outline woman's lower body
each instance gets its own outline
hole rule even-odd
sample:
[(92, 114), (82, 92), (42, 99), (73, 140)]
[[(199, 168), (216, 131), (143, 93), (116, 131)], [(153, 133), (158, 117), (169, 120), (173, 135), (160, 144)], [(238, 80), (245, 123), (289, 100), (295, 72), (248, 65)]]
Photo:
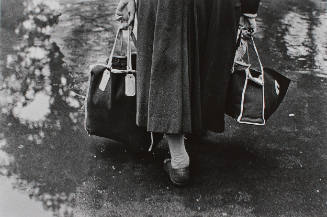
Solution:
[(201, 117), (202, 127), (206, 130), (217, 132), (223, 132), (225, 123), (224, 118), (225, 116), (226, 102), (231, 73), (236, 47), (236, 39), (240, 13), (241, 9), (238, 4), (238, 0), (195, 0), (196, 34), (197, 40), (195, 40), (194, 51), (196, 61), (195, 74), (200, 74), (201, 88)]
[[(168, 163), (168, 172), (172, 181), (172, 176), (176, 176), (176, 171), (181, 170), (180, 174), (189, 175), (183, 170), (189, 166), (189, 158), (184, 145), (184, 134), (197, 133), (204, 129), (211, 129), (215, 131), (222, 131), (223, 121), (222, 117), (224, 103), (218, 108), (209, 108), (207, 104), (213, 104), (209, 101), (218, 99), (214, 106), (224, 101), (223, 97), (228, 81), (229, 75), (226, 71), (229, 66), (227, 62), (222, 64), (227, 58), (230, 62), (232, 51), (226, 53), (226, 49), (219, 51), (223, 43), (213, 42), (214, 48), (209, 48), (207, 40), (216, 40), (210, 35), (212, 31), (211, 26), (218, 33), (222, 33), (219, 19), (215, 22), (210, 20), (219, 17), (220, 10), (224, 10), (223, 4), (231, 5), (228, 0), (138, 0), (138, 38), (137, 47), (138, 51), (137, 70), (137, 125), (147, 128), (150, 132), (166, 134), (172, 159)], [(212, 75), (213, 66), (217, 66), (215, 72), (221, 76), (212, 76), (219, 79), (216, 84), (222, 84), (223, 93), (213, 97), (213, 93), (209, 93), (206, 84)], [(210, 52), (215, 48), (219, 49), (213, 57), (219, 57), (218, 53), (223, 56), (223, 60), (212, 59), (212, 57), (205, 59), (206, 55), (204, 52), (207, 48)], [(219, 114), (203, 114), (207, 111), (211, 112), (216, 109)], [(232, 31), (234, 27), (224, 26)], [(214, 120), (209, 120), (211, 115)], [(235, 37), (232, 33), (229, 37)], [(217, 60), (220, 64), (214, 64)], [(230, 41), (235, 39), (227, 39)]]
[(188, 11), (191, 0), (138, 0), (138, 40), (137, 44), (138, 54), (137, 67), (138, 71), (137, 80), (137, 125), (147, 127), (148, 131), (159, 133), (177, 134), (190, 133), (192, 132), (190, 84), (189, 66), (188, 33)]
[(171, 177), (171, 172), (175, 172), (179, 170), (185, 170), (189, 165), (189, 157), (186, 151), (184, 143), (184, 133), (192, 133), (190, 82), (188, 57), (188, 12), (191, 0), (138, 0), (138, 40), (137, 44), (138, 54), (137, 67), (138, 71), (137, 78), (137, 125), (145, 127), (151, 132), (166, 134), (171, 156), (171, 160), (165, 162), (169, 168), (166, 168)]

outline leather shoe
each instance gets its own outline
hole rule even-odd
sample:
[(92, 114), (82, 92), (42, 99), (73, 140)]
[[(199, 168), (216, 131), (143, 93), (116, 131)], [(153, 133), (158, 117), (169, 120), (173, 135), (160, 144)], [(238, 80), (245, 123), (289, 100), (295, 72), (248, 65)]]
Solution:
[(184, 186), (189, 183), (190, 178), (190, 174), (189, 167), (188, 167), (177, 169), (172, 168), (171, 161), (171, 159), (165, 159), (164, 162), (164, 169), (167, 173), (169, 177), (171, 182), (175, 185), (180, 187)]

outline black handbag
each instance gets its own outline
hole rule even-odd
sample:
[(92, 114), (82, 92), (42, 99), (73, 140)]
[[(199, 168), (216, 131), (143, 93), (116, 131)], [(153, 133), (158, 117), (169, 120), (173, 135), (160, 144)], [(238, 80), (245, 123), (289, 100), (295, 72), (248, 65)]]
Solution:
[(234, 118), (240, 123), (259, 125), (264, 125), (271, 115), (276, 111), (286, 94), (291, 80), (272, 69), (263, 67), (256, 47), (253, 38), (250, 38), (248, 44), (252, 45), (259, 63), (259, 70), (254, 69), (249, 63), (235, 61), (233, 69), (233, 73), (231, 78), (228, 92), (226, 114)]
[(115, 41), (109, 58), (106, 64), (98, 64), (91, 66), (88, 91), (85, 104), (85, 128), (89, 135), (94, 135), (111, 139), (126, 144), (130, 149), (143, 151), (153, 144), (153, 136), (144, 128), (136, 126), (136, 99), (135, 92), (136, 54), (131, 54), (131, 37), (135, 37), (132, 32), (128, 29), (129, 35), (127, 45), (127, 50), (126, 55), (114, 56), (114, 54), (118, 39), (122, 37), (123, 30), (119, 29), (116, 35)]

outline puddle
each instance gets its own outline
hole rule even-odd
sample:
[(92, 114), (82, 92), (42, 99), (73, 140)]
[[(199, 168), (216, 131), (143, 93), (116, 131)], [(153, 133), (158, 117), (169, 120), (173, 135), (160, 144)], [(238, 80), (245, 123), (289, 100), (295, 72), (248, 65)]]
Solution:
[(286, 32), (284, 37), (285, 45), (287, 48), (287, 55), (291, 57), (292, 58), (297, 59), (302, 61), (306, 61), (307, 57), (311, 54), (310, 44), (308, 44), (310, 40), (309, 35), (309, 28), (310, 24), (307, 19), (306, 21), (306, 16), (303, 16), (295, 12), (291, 11), (286, 15), (282, 21), (282, 25), (286, 26)]
[[(313, 36), (315, 44), (316, 52), (314, 56), (315, 62), (317, 67), (319, 71), (321, 71), (325, 78), (326, 77), (327, 77), (327, 30), (327, 11), (326, 13), (320, 14), (317, 17), (317, 24), (314, 28), (313, 32)], [(327, 1), (325, 5), (326, 7), (326, 12), (327, 10)]]
[(258, 24), (259, 24), (258, 43), (260, 43), (259, 52), (261, 46), (261, 53), (264, 53), (265, 63), (270, 67), (278, 68), (282, 71), (293, 72), (297, 72), (300, 74), (307, 74), (319, 77), (327, 77), (326, 63), (327, 43), (325, 37), (327, 30), (327, 21), (326, 17), (327, 11), (327, 5), (325, 1), (315, 0), (309, 1), (297, 1), (293, 0), (283, 1), (274, 1), (274, 2), (263, 0), (263, 4)]
[[(86, 85), (88, 65), (105, 60), (115, 32), (115, 26), (112, 22), (115, 9), (115, 1), (92, 0), (88, 1), (77, 0), (71, 1), (65, 0), (49, 1), (35, 0), (31, 1), (15, 0), (3, 4), (3, 10), (14, 7), (19, 17), (4, 12), (0, 22), (7, 23), (1, 27), (0, 65), (1, 69), (0, 107), (1, 111), (0, 125), (0, 213), (6, 216), (72, 216), (76, 207), (76, 198), (83, 204), (84, 199), (76, 196), (80, 190), (92, 186), (91, 193), (98, 192), (91, 175), (104, 176), (107, 186), (113, 186), (107, 193), (113, 193), (113, 203), (118, 203), (122, 198), (126, 200), (130, 197), (141, 198), (145, 191), (149, 190), (143, 184), (140, 188), (140, 180), (132, 185), (142, 190), (135, 192), (128, 188), (127, 175), (112, 175), (115, 171), (111, 170), (114, 160), (100, 164), (87, 147), (91, 143), (83, 129), (83, 104)], [(325, 4), (319, 1), (308, 4), (306, 0), (270, 1), (264, 0), (258, 21), (261, 30), (258, 34), (258, 43), (262, 51), (263, 59), (268, 63), (279, 68), (286, 67), (288, 72), (309, 74), (320, 77), (327, 77), (327, 13), (323, 9)], [(97, 197), (104, 196), (100, 193), (94, 193), (98, 196), (86, 195), (89, 205)], [(121, 164), (121, 170), (127, 174), (136, 174), (133, 168), (126, 168)], [(114, 188), (118, 184), (126, 187), (119, 196)], [(17, 204), (26, 206), (19, 209)], [(78, 212), (82, 212), (80, 206)], [(89, 186), (84, 184), (90, 182)], [(20, 210), (24, 210), (23, 215)]]
[(17, 189), (13, 190), (12, 183), (17, 180), (14, 178), (6, 178), (0, 175), (0, 184), (1, 182), (0, 191), (0, 213), (4, 216), (16, 217), (27, 216), (43, 217), (52, 216), (51, 214), (43, 209), (41, 202), (37, 202), (29, 198), (27, 193), (25, 189), (19, 190)]

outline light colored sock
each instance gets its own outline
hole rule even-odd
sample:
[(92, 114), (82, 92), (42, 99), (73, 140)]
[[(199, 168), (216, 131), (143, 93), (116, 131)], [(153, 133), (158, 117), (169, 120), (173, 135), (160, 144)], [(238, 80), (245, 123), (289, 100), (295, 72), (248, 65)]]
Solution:
[(170, 134), (165, 136), (167, 138), (171, 156), (171, 162), (172, 168), (177, 169), (188, 167), (190, 163), (189, 156), (185, 148), (184, 139), (184, 135), (180, 134)]

